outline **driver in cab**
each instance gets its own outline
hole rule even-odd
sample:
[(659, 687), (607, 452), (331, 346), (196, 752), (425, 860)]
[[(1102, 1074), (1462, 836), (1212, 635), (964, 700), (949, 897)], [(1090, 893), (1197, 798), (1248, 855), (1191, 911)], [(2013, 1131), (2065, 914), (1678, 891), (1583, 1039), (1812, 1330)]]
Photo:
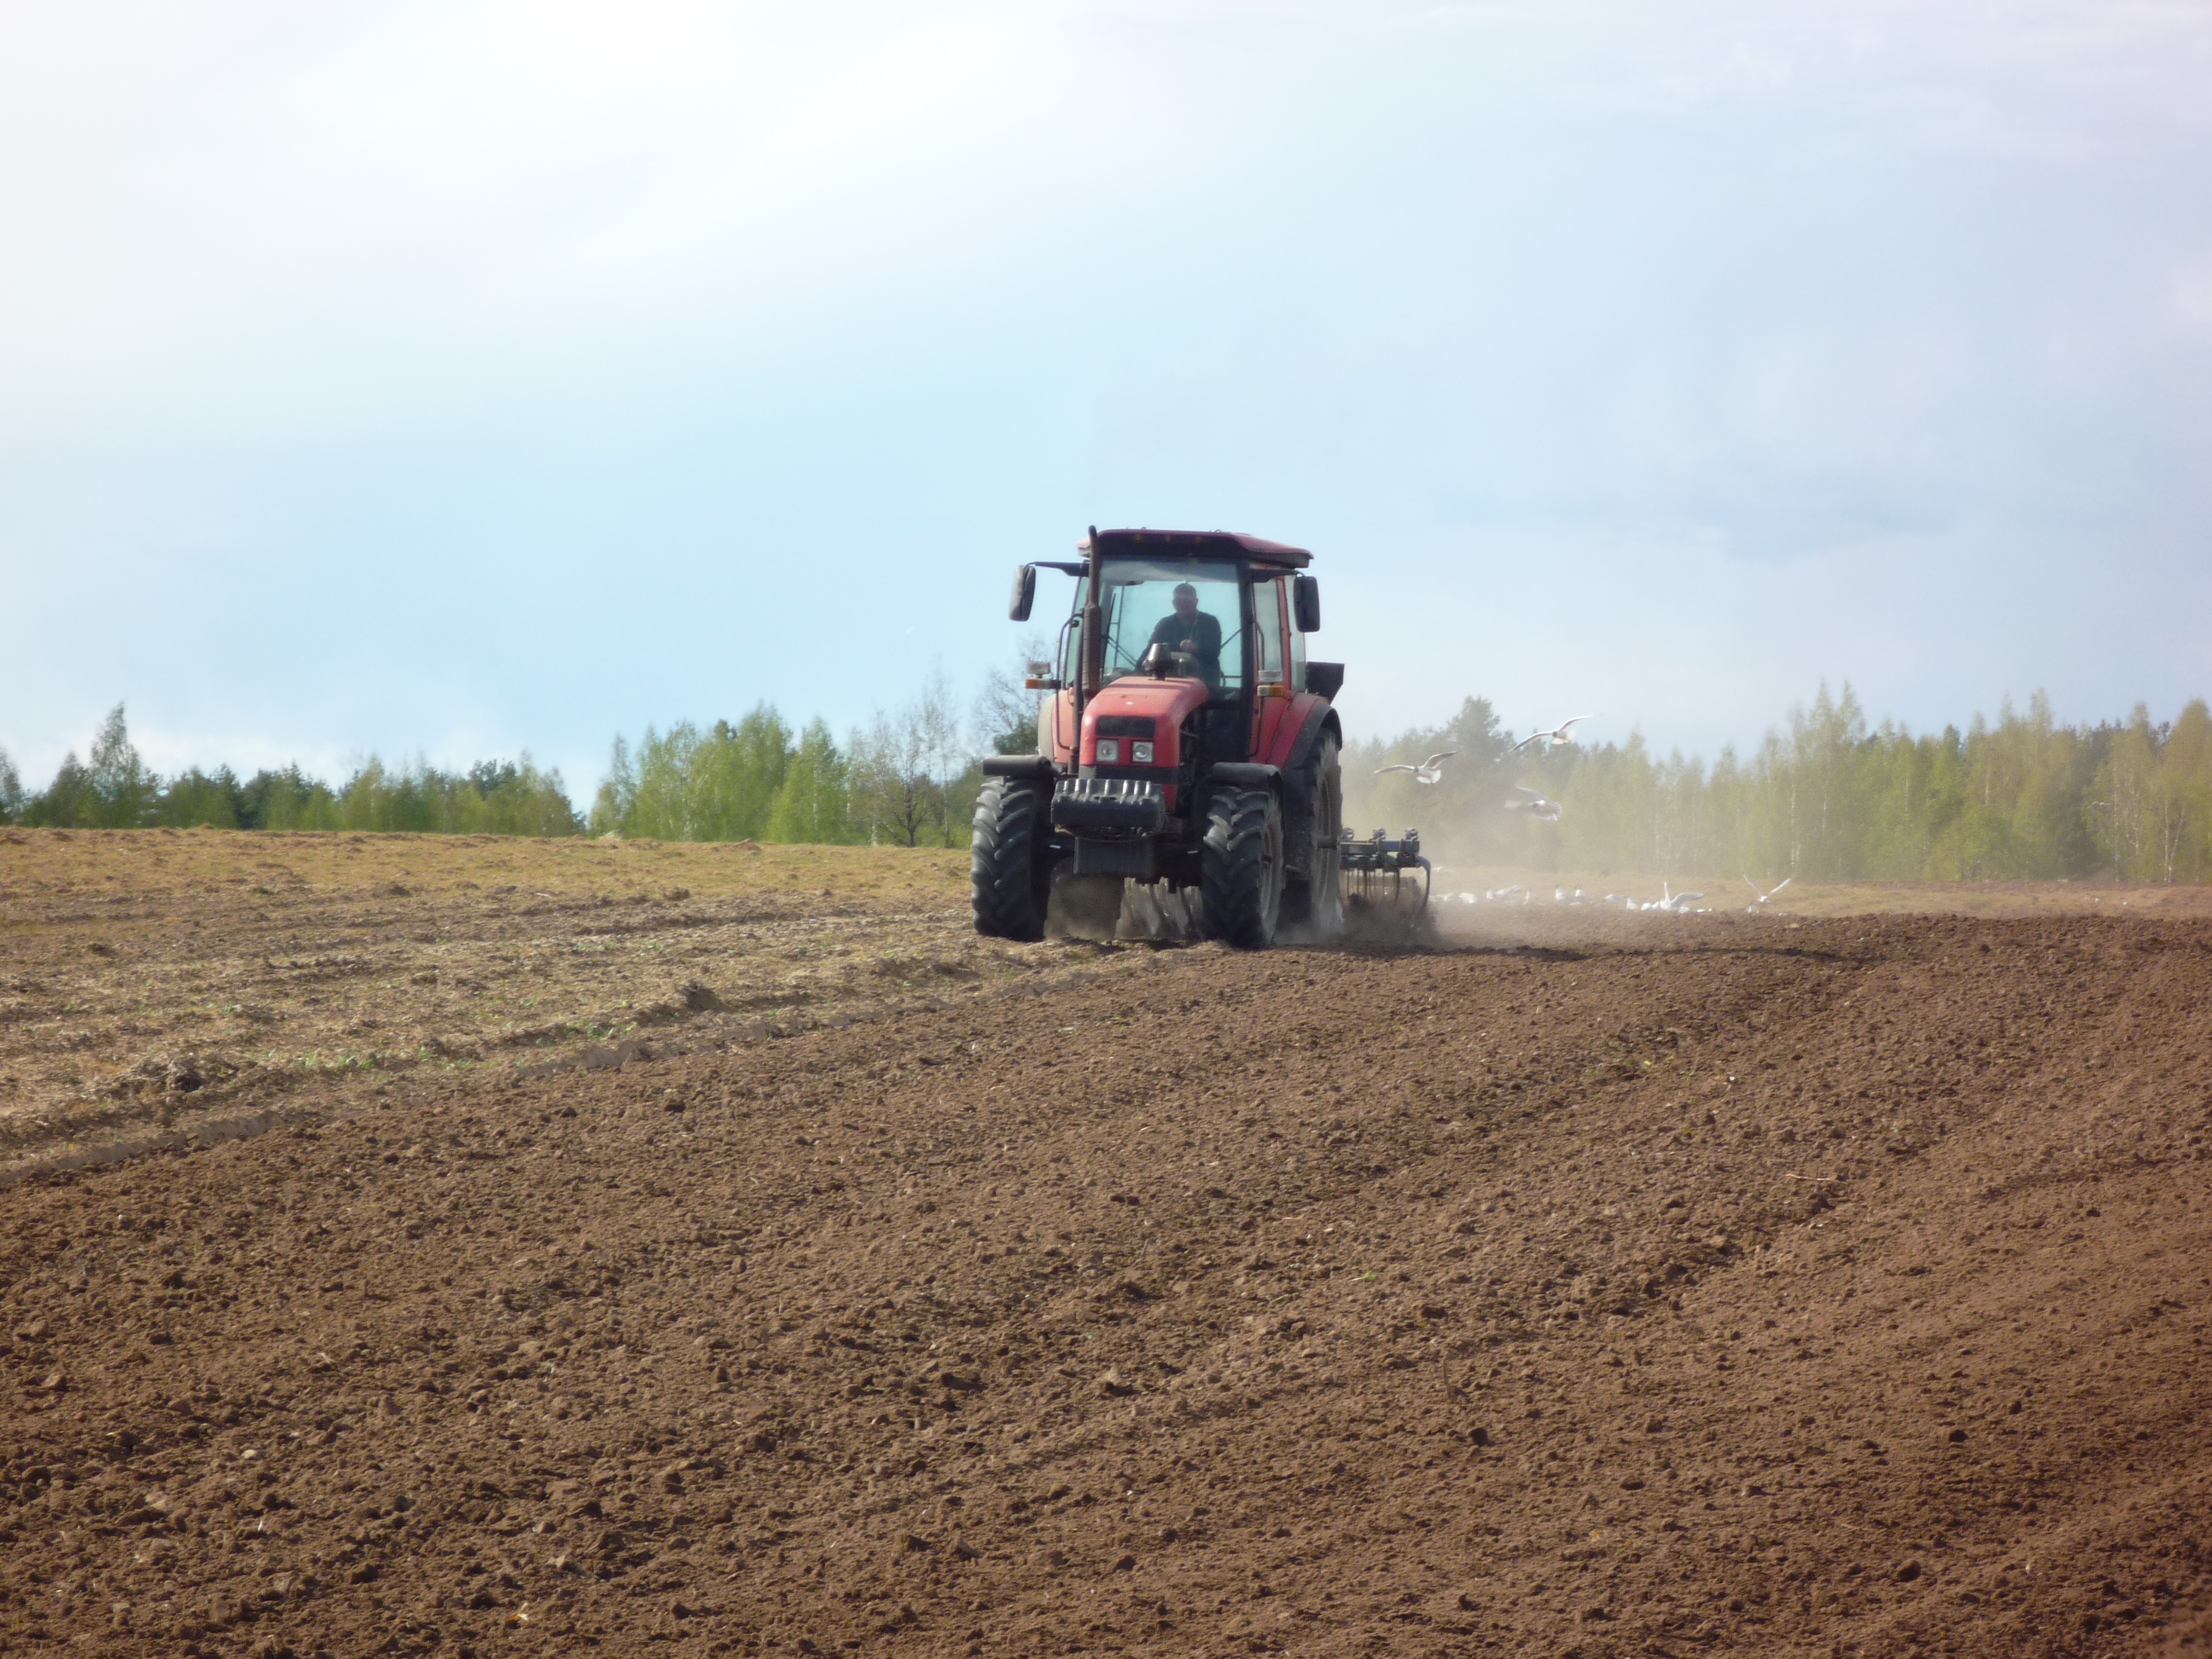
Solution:
[(1194, 659), (1198, 676), (1211, 687), (1218, 687), (1220, 678), (1221, 625), (1214, 617), (1199, 610), (1196, 588), (1188, 582), (1176, 585), (1171, 596), (1173, 611), (1157, 623), (1147, 645), (1163, 647), (1170, 652), (1186, 653)]

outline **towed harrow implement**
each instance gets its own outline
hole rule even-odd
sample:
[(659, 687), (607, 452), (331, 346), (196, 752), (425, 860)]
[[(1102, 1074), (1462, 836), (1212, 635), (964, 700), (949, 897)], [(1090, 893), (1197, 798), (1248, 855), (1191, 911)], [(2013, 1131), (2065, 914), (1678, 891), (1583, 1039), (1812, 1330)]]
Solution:
[(1401, 838), (1393, 839), (1382, 829), (1364, 841), (1346, 836), (1340, 844), (1343, 894), (1347, 904), (1360, 904), (1407, 920), (1418, 919), (1429, 906), (1432, 878), (1431, 864), (1421, 852), (1418, 830), (1408, 829)]

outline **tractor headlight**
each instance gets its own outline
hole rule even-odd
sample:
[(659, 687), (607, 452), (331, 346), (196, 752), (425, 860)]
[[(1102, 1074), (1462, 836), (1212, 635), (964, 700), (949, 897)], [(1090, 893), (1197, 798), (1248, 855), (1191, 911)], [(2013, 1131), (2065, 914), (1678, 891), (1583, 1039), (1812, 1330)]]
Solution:
[(1152, 742), (1135, 741), (1131, 745), (1131, 760), (1133, 764), (1146, 765), (1153, 763), (1155, 747)]
[(1119, 739), (1109, 738), (1099, 738), (1096, 744), (1096, 757), (1098, 764), (1117, 764), (1121, 758), (1121, 744)]

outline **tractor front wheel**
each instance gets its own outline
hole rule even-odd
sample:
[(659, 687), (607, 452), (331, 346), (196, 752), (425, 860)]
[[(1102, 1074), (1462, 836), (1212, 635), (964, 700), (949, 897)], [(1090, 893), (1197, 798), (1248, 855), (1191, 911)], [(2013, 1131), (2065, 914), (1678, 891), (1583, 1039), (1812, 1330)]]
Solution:
[(975, 930), (983, 935), (1030, 942), (1042, 939), (1049, 891), (1049, 867), (1044, 854), (1049, 831), (1045, 821), (1048, 798), (1044, 787), (1031, 779), (990, 778), (984, 782), (974, 814), (971, 853), (972, 905)]
[(1206, 936), (1244, 949), (1264, 949), (1273, 942), (1279, 915), (1285, 878), (1283, 822), (1279, 803), (1271, 790), (1229, 788), (1217, 791), (1212, 798), (1200, 859), (1202, 927)]

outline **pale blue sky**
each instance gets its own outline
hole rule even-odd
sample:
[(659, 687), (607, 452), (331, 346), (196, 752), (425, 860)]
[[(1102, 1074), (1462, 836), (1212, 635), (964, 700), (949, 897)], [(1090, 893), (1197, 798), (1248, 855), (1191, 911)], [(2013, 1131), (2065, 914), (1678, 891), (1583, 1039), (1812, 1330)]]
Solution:
[(1917, 729), (2048, 688), (2063, 718), (2098, 718), (2212, 690), (2212, 7), (2117, 3), (969, 4), (0, 4), (0, 738), (36, 787), (118, 697), (154, 763), (302, 762), (331, 773), (367, 750), (458, 763), (527, 746), (587, 795), (614, 732), (775, 701), (844, 727), (904, 698), (937, 663), (963, 684), (1013, 647), (1003, 595), (1018, 558), (1062, 557), (1090, 522), (1237, 528), (1314, 548), (1353, 731), (1392, 731), (1486, 694), (1515, 727), (1594, 711), (1588, 734), (1705, 750), (1750, 741), (1826, 676)]

